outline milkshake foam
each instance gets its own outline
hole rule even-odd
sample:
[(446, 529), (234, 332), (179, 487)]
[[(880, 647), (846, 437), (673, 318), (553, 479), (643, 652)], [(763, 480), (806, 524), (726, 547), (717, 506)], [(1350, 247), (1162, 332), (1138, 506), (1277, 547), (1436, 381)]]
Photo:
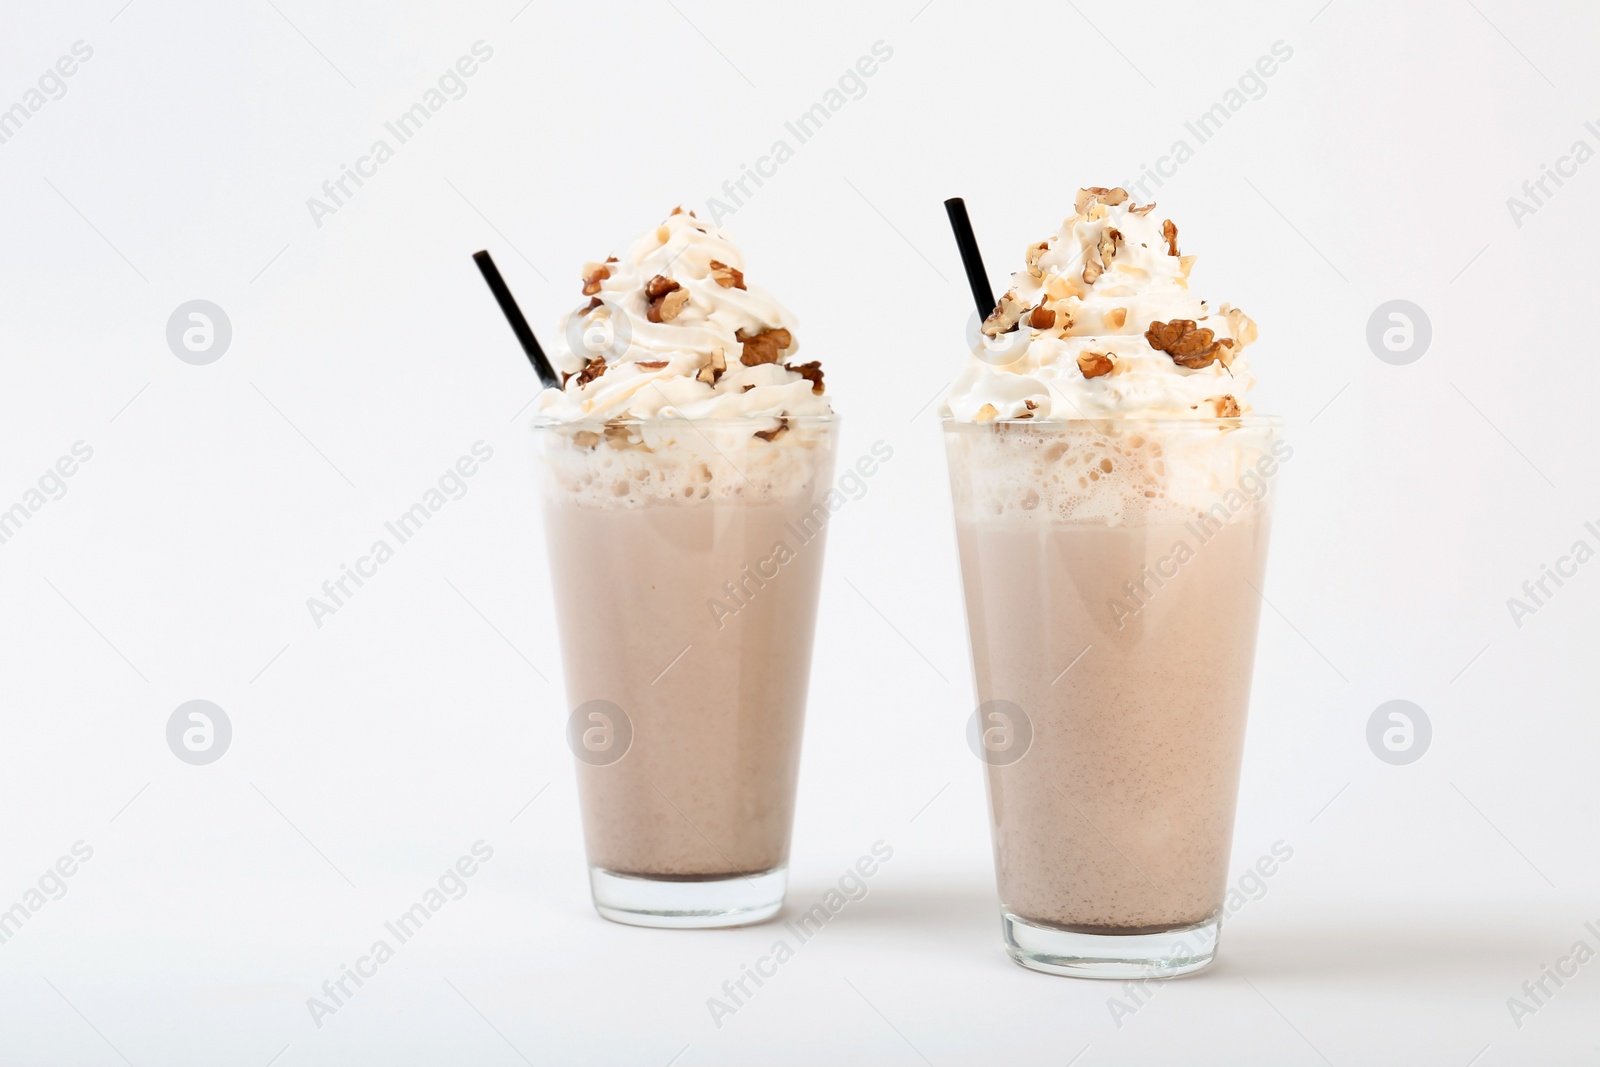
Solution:
[(1155, 204), (1134, 205), (1122, 189), (1089, 188), (1079, 191), (1075, 211), (1056, 232), (1026, 249), (1026, 262), (985, 322), (971, 358), (947, 395), (943, 414), (958, 421), (1229, 417), (1250, 412), (1247, 394), (1254, 384), (1243, 349), (1257, 338), (1255, 324), (1240, 310), (1223, 303), (1218, 309), (1190, 294), (1189, 276), (1195, 257), (1180, 254), (1177, 225), (1155, 213)]
[(746, 282), (743, 257), (725, 232), (679, 209), (635, 242), (627, 254), (588, 264), (583, 273), (584, 304), (562, 317), (562, 345), (551, 354), (552, 365), (563, 375), (563, 388), (545, 390), (536, 401), (541, 418), (564, 422), (675, 417), (698, 419), (751, 418), (753, 431), (773, 429), (781, 416), (828, 415), (820, 361), (801, 362), (793, 316), (764, 291)]

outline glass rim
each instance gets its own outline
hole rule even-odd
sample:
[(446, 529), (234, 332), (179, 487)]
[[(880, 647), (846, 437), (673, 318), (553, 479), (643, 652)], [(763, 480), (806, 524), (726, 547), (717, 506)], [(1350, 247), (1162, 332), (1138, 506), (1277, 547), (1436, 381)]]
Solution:
[(825, 426), (839, 423), (842, 419), (838, 413), (804, 415), (782, 414), (705, 417), (665, 416), (614, 418), (597, 417), (573, 420), (541, 415), (535, 415), (530, 425), (534, 430), (557, 430), (565, 428), (576, 430), (592, 430), (611, 426), (632, 427), (693, 427), (730, 428), (757, 424), (782, 419), (792, 426)]
[(1099, 418), (1079, 417), (1068, 419), (995, 419), (981, 422), (959, 419), (949, 415), (941, 416), (941, 425), (948, 431), (960, 431), (997, 426), (1012, 428), (1066, 428), (1089, 427), (1097, 430), (1108, 424), (1119, 426), (1145, 426), (1254, 429), (1259, 428), (1282, 428), (1288, 421), (1282, 416), (1253, 414), (1247, 416), (1211, 417), (1154, 416), (1148, 417), (1108, 416)]

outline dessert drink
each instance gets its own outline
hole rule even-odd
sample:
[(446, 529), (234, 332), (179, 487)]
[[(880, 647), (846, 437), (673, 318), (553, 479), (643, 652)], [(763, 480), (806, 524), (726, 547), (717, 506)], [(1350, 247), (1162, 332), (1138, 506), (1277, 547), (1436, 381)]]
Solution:
[(652, 926), (730, 926), (770, 917), (782, 905), (829, 498), (835, 429), (817, 363), (798, 363), (790, 316), (767, 295), (745, 283), (740, 255), (719, 230), (677, 211), (626, 254), (585, 268), (583, 305), (563, 323), (567, 345), (551, 359), (566, 379), (538, 399), (544, 511), (568, 697), (568, 738), (575, 754), (594, 904), (607, 919)]
[(979, 707), (977, 713), (987, 776), (1003, 935), (1012, 958), (1033, 969), (1086, 976), (1145, 977), (1187, 973), (1212, 960), (1224, 898), (1268, 538), (1272, 482), (1290, 452), (1276, 421), (1249, 415), (1244, 347), (1256, 337), (1253, 323), (1235, 308), (1212, 309), (1187, 291), (1191, 258), (1178, 254), (1176, 227), (1118, 190), (1090, 189), (1056, 235), (1028, 248), (1027, 264), (984, 325), (984, 338), (946, 400), (946, 439)]

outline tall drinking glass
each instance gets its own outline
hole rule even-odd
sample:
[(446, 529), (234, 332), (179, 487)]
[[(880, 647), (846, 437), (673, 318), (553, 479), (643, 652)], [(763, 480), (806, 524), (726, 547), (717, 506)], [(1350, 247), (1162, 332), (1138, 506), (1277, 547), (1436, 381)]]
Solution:
[(594, 905), (602, 916), (619, 922), (658, 927), (736, 926), (770, 918), (782, 906), (828, 508), (837, 419), (815, 416), (765, 419), (612, 421), (604, 424), (543, 423), (538, 426), (545, 521), (568, 696), (568, 741), (574, 752)]
[(1275, 419), (944, 423), (978, 703), (968, 734), (986, 769), (1003, 935), (1009, 955), (1024, 967), (1056, 974), (1116, 978), (1180, 975), (1208, 965), (1215, 951), (1226, 884), (1276, 475), (1290, 453)]

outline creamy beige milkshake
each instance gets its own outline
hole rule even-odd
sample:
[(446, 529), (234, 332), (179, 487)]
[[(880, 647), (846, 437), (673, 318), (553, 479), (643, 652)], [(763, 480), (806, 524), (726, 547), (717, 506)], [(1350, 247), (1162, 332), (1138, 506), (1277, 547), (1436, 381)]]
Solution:
[(1103, 977), (1171, 976), (1200, 968), (1212, 959), (1225, 890), (1270, 522), (1271, 486), (1288, 451), (1276, 422), (1246, 415), (1250, 379), (1242, 353), (1255, 327), (1234, 308), (1214, 312), (1187, 294), (1188, 257), (1178, 255), (1175, 227), (1115, 190), (1086, 190), (1059, 234), (1037, 245), (986, 326), (986, 338), (947, 401), (946, 437), (979, 708), (986, 766), (1003, 932), (1008, 951), (1023, 966), (1055, 973)]
[[(787, 861), (824, 538), (831, 451), (827, 426), (794, 420), (788, 443), (761, 441), (736, 421), (677, 428), (668, 423), (613, 424), (613, 438), (590, 446), (568, 434), (548, 443), (546, 457), (554, 477), (544, 505), (570, 707), (607, 700), (627, 716), (631, 739), (626, 753), (583, 752), (577, 769), (590, 864), (616, 874), (670, 879), (723, 878), (773, 871)], [(631, 431), (654, 435), (653, 451), (627, 440)], [(761, 485), (745, 485), (735, 463)], [(725, 478), (707, 478), (712, 467), (726, 467)]]
[(569, 317), (558, 367), (568, 372), (565, 388), (541, 396), (539, 421), (545, 521), (568, 696), (568, 740), (575, 754), (594, 901), (602, 916), (643, 926), (721, 926), (758, 921), (777, 912), (783, 898), (831, 480), (835, 428), (816, 363), (799, 364), (787, 312), (744, 280), (741, 258), (723, 233), (687, 214), (675, 213), (627, 254), (585, 268), (584, 293), (591, 301)]
[[(1260, 584), (1266, 523), (1249, 522), (1219, 530), (1188, 568), (1130, 624), (1117, 626), (1104, 604), (1125, 596), (1118, 575), (1137, 575), (1173, 549), (1196, 539), (1182, 526), (1158, 525), (1126, 530), (1063, 525), (1050, 531), (1008, 529), (1005, 523), (978, 521), (962, 525), (964, 579), (970, 586), (1033, 589), (1036, 595), (1005, 604), (972, 603), (972, 638), (979, 700), (1009, 699), (1033, 711), (1033, 758), (991, 769), (989, 781), (1000, 894), (1007, 908), (1023, 918), (1091, 932), (1145, 933), (1204, 922), (1217, 914), (1225, 887), (1258, 615), (1252, 583)], [(1074, 589), (1086, 599), (1062, 601), (1053, 590)], [(1084, 658), (1061, 674), (1081, 650)]]

